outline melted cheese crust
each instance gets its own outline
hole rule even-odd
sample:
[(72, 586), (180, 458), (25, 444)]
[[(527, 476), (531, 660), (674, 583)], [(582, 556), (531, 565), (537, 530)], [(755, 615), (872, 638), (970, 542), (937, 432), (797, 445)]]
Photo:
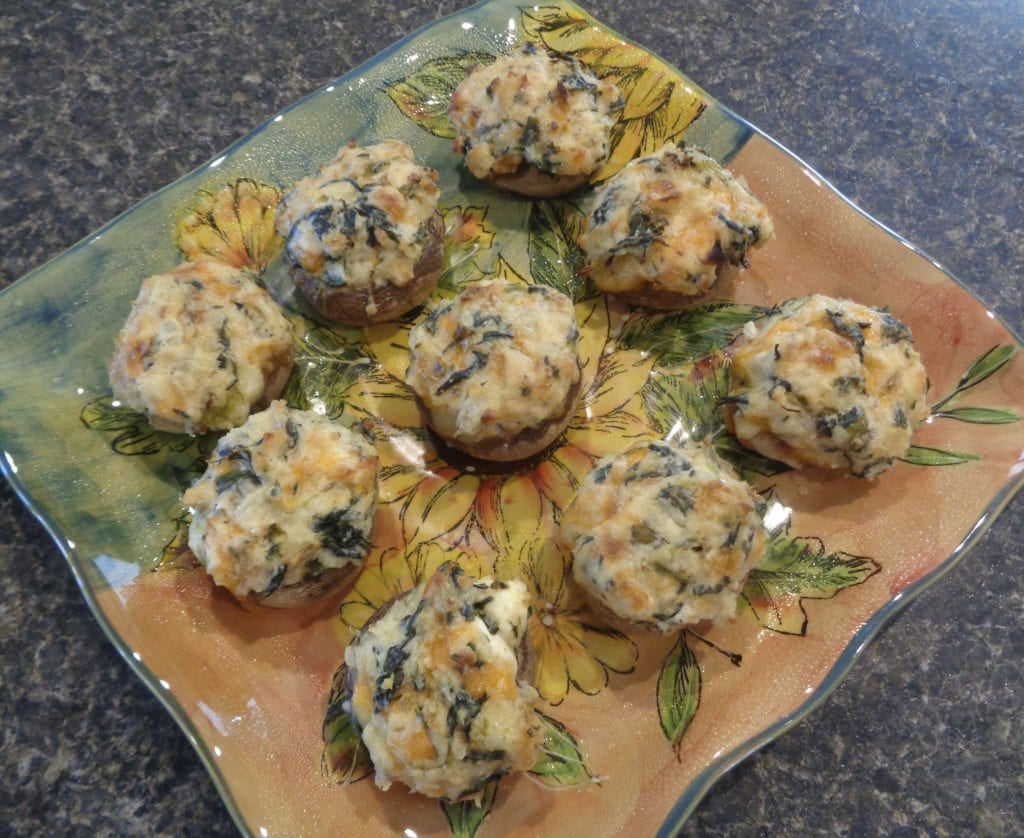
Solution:
[(908, 451), (913, 428), (929, 414), (926, 401), (927, 377), (908, 327), (887, 312), (848, 301), (815, 295), (786, 302), (773, 314), (748, 326), (733, 355), (727, 420), (743, 445), (795, 467), (810, 465), (847, 471), (871, 479)]
[(589, 175), (597, 171), (608, 156), (610, 135), (616, 112), (622, 108), (622, 97), (613, 83), (599, 80), (574, 59), (555, 56), (529, 43), (510, 55), (499, 57), (490, 65), (474, 67), (454, 91), (448, 113), (458, 134), (455, 151), (465, 154), (467, 167), (477, 178), (514, 173), (525, 164), (551, 175)]
[(526, 631), (529, 597), (523, 581), (475, 581), (453, 564), (444, 564), (427, 582), (392, 603), (378, 618), (367, 625), (347, 649), (345, 659), (350, 671), (351, 711), (374, 765), (377, 785), (385, 790), (396, 780), (425, 795), (453, 800), (474, 795), (494, 776), (531, 769), (539, 757), (544, 736), (534, 709), (538, 693), (530, 686), (518, 683), (517, 651)]
[(411, 331), (407, 381), (427, 411), (431, 426), (443, 437), (470, 443), (509, 439), (565, 414), (567, 399), (581, 379), (577, 350), (578, 333), (573, 305), (566, 296), (545, 286), (493, 281), (475, 283), (454, 300), (437, 307)]
[(585, 479), (561, 521), (562, 535), (574, 553), (573, 573), (576, 580), (596, 601), (627, 622), (667, 632), (702, 621), (731, 618), (748, 572), (758, 562), (764, 550), (763, 503), (756, 493), (704, 447), (693, 443), (678, 445), (658, 442), (637, 444), (620, 455), (602, 458)]
[(428, 225), (437, 208), (440, 191), (435, 170), (415, 164), (413, 149), (399, 140), (388, 140), (362, 148), (353, 143), (342, 148), (334, 160), (322, 167), (319, 173), (300, 181), (280, 202), (276, 222), (277, 231), (286, 239), (285, 255), (290, 263), (331, 288), (370, 288), (388, 285), (404, 287), (414, 279), (416, 265), (428, 241)]
[(252, 416), (244, 425), (224, 435), (209, 460), (207, 470), (183, 496), (183, 504), (192, 509), (188, 545), (216, 582), (240, 598), (250, 593), (271, 593), (279, 587), (318, 577), (324, 570), (362, 563), (367, 552), (377, 503), (377, 456), (372, 444), (365, 438), (316, 413), (289, 408), (284, 401), (274, 401), (268, 409)]
[(762, 244), (773, 236), (773, 227), (765, 206), (751, 194), (742, 178), (736, 177), (702, 152), (668, 143), (652, 155), (631, 161), (597, 191), (579, 243), (589, 263), (584, 270), (599, 288), (611, 292), (637, 291), (651, 284), (657, 288), (689, 296), (703, 295), (715, 284), (719, 264), (746, 265), (748, 248)]
[(115, 342), (115, 351), (108, 370), (114, 396), (130, 408), (146, 412), (153, 424), (181, 427), (190, 434), (229, 429), (243, 424), (253, 406), (265, 398), (268, 383), (284, 366), (291, 367), (292, 338), (290, 325), (271, 296), (241, 271), (216, 262), (185, 262), (168, 273), (147, 277)]

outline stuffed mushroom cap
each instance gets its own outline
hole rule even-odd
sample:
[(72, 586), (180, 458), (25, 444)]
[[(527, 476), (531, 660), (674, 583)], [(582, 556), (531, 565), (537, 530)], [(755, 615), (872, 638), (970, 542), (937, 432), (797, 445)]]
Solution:
[(598, 79), (574, 58), (554, 55), (532, 43), (527, 44), (487, 65), (476, 65), (454, 90), (448, 113), (457, 133), (454, 150), (465, 155), (466, 166), (475, 177), (485, 179), (506, 190), (533, 197), (549, 197), (579, 188), (602, 167), (609, 153), (612, 126), (623, 99), (614, 84)]
[(108, 369), (113, 396), (126, 406), (145, 413), (152, 427), (166, 431), (195, 434), (232, 429), (242, 424), (254, 409), (262, 409), (281, 393), (292, 368), (293, 343), (290, 325), (273, 298), (244, 272), (217, 261), (186, 262), (165, 273), (145, 279), (128, 316), (115, 341), (115, 350)]
[(419, 305), (438, 283), (443, 255), (443, 222), (437, 208), (440, 191), (435, 170), (417, 164), (411, 147), (397, 139), (363, 147), (350, 143), (316, 174), (298, 182), (280, 203), (276, 220), (277, 231), (286, 239), (285, 256), (298, 289), (324, 318), (351, 325), (365, 325), (393, 319)]
[(668, 143), (651, 155), (634, 159), (601, 186), (594, 197), (579, 243), (587, 260), (584, 271), (599, 289), (621, 295), (628, 303), (663, 309), (681, 308), (706, 295), (721, 280), (747, 264), (749, 250), (771, 239), (774, 227), (763, 204), (748, 189), (745, 182), (699, 150)]
[(224, 435), (210, 457), (206, 471), (184, 494), (182, 503), (192, 510), (188, 544), (214, 581), (241, 600), (251, 596), (265, 605), (287, 607), (321, 596), (340, 585), (363, 564), (368, 552), (378, 497), (376, 451), (368, 438), (314, 412), (290, 408), (284, 401), (275, 401), (268, 409), (252, 416), (244, 425)]
[(581, 373), (577, 350), (578, 334), (573, 303), (564, 295), (546, 286), (498, 281), (477, 282), (453, 300), (437, 306), (411, 331), (407, 383), (414, 390), (430, 427), (450, 445), (482, 460), (517, 461), (542, 451), (560, 435), (572, 417), (580, 387)]
[(696, 443), (645, 442), (599, 461), (583, 481), (578, 492), (564, 514), (561, 524), (562, 539), (573, 549), (573, 578), (600, 608), (627, 624), (668, 633), (704, 621), (721, 621), (733, 617), (738, 596), (750, 570), (760, 559), (764, 549), (763, 503), (759, 496), (708, 448)]
[(743, 445), (796, 468), (811, 466), (873, 479), (908, 452), (914, 427), (929, 414), (926, 398), (928, 379), (908, 326), (887, 311), (819, 294), (788, 301), (760, 320), (749, 323), (733, 348), (726, 422)]
[(396, 781), (423, 795), (452, 801), (477, 797), (489, 780), (507, 773), (531, 769), (540, 755), (544, 734), (535, 709), (537, 694), (533, 687), (519, 681), (521, 648), (526, 635), (529, 598), (524, 582), (472, 578), (454, 563), (446, 563), (421, 585), (385, 606), (360, 632), (346, 650), (352, 716), (376, 770), (376, 784), (386, 790)]

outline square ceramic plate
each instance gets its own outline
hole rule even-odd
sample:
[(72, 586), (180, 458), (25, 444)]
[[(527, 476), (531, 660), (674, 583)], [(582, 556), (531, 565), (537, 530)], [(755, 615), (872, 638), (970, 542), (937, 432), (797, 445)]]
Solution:
[[(911, 246), (857, 210), (797, 159), (717, 104), (679, 72), (603, 27), (569, 2), (529, 8), (495, 0), (438, 22), (277, 116), (206, 165), (147, 200), (0, 295), (0, 326), (10, 348), (0, 363), (0, 432), (3, 471), (60, 545), (97, 618), (140, 677), (155, 691), (195, 745), (240, 827), (251, 833), (337, 834), (346, 830), (460, 834), (672, 832), (724, 770), (807, 714), (836, 685), (866, 642), (897, 609), (958, 561), (1020, 485), (1024, 380), (1016, 337), (975, 298)], [(212, 441), (162, 434), (111, 401), (105, 370), (115, 336), (143, 279), (187, 258), (220, 258), (258, 275), (286, 309), (294, 328), (298, 362), (285, 395), (294, 404), (376, 426), (382, 461), (382, 504), (368, 566), (352, 589), (313, 607), (285, 613), (243, 609), (211, 585), (202, 571), (173, 562), (188, 522), (179, 492), (201, 468)], [(581, 327), (586, 391), (570, 429), (543, 460), (511, 474), (461, 470), (437, 456), (402, 382), (410, 319), (362, 331), (328, 327), (316, 321), (290, 290), (270, 221), (279, 192), (326, 161), (348, 139), (368, 142), (398, 136), (440, 172), (447, 229), (446, 266), (435, 300), (485, 276), (552, 285), (573, 297)], [(699, 144), (745, 177), (773, 214), (777, 236), (715, 301), (683, 314), (653, 315), (625, 309), (578, 280), (575, 232), (590, 197), (534, 202), (510, 199), (466, 178), (451, 148), (446, 98), (468, 65), (529, 38), (581, 59), (599, 75), (616, 80), (627, 98), (604, 177), (670, 138)], [(342, 725), (327, 716), (332, 679), (351, 634), (393, 593), (411, 586), (445, 560), (526, 580), (536, 606), (530, 624), (552, 754), (532, 772), (491, 786), (482, 805), (441, 806), (396, 788), (381, 793), (369, 779), (338, 783), (353, 765)], [(639, 439), (683, 435), (708, 439), (769, 497), (770, 549), (746, 585), (736, 620), (711, 632), (668, 638), (621, 634), (588, 612), (566, 576), (569, 558), (550, 543), (560, 512), (595, 459)], [(887, 307), (911, 326), (931, 380), (932, 415), (918, 428), (908, 457), (874, 482), (799, 476), (742, 451), (722, 428), (716, 404), (729, 372), (722, 349), (745, 322), (781, 300), (814, 291)]]

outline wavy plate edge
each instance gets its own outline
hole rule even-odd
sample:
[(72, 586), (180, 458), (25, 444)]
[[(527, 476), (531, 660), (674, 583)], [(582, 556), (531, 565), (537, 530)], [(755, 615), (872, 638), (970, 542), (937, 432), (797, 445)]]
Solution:
[[(850, 639), (817, 688), (799, 707), (713, 761), (686, 787), (667, 814), (657, 836), (677, 836), (702, 800), (724, 775), (818, 709), (844, 679), (878, 632), (908, 605), (957, 566), (988, 531), (1024, 484), (1024, 471), (1006, 482), (988, 503), (984, 511), (947, 558), (898, 593), (870, 617)], [(132, 654), (132, 649), (112, 626), (85, 575), (84, 562), (71, 541), (43, 507), (36, 502), (17, 475), (18, 469), (6, 450), (0, 446), (0, 474), (7, 480), (22, 503), (43, 527), (64, 558), (94, 618), (116, 650), (183, 731), (210, 776), (235, 825), (246, 835), (253, 835), (215, 759), (184, 708), (161, 685), (149, 668)], [(198, 177), (225, 158), (231, 156), (281, 117), (376, 65), (443, 22), (463, 17), (491, 6), (521, 9), (517, 0), (483, 0), (429, 22), (344, 73), (269, 116), (262, 123), (180, 177), (137, 201), (106, 223), (0, 291), (0, 303), (63, 258), (83, 248), (138, 209), (173, 188)], [(726, 117), (744, 130), (728, 157), (732, 158), (755, 135), (775, 147), (845, 205), (938, 270), (986, 310), (1017, 344), (1024, 348), (1024, 339), (997, 313), (990, 310), (982, 298), (926, 252), (865, 211), (795, 153), (753, 125), (694, 82), (694, 86)], [(602, 23), (605, 29), (663, 61), (689, 80), (689, 76), (672, 62)], [(590, 19), (601, 23), (573, 0), (554, 0), (560, 5), (575, 9)]]

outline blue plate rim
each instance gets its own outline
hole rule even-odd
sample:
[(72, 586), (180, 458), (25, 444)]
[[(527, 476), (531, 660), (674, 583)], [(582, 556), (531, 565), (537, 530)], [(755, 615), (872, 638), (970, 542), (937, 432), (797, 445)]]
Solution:
[[(659, 836), (676, 836), (703, 799), (725, 774), (818, 709), (842, 681), (879, 631), (909, 604), (958, 565), (985, 534), (1024, 484), (1023, 472), (1001, 486), (979, 518), (948, 557), (877, 610), (851, 638), (819, 686), (799, 707), (713, 761), (683, 790), (658, 831)], [(127, 642), (118, 634), (104, 612), (84, 572), (84, 561), (51, 516), (28, 492), (0, 440), (0, 472), (30, 513), (38, 520), (62, 554), (94, 618), (118, 653), (168, 712), (190, 742), (210, 776), (235, 825), (247, 836), (255, 834), (245, 820), (215, 759), (188, 714), (143, 662), (134, 657)], [(136, 202), (94, 231), (0, 290), (0, 307), (29, 282), (34, 282), (60, 261), (82, 249), (143, 206), (186, 181), (198, 177), (216, 163), (236, 153), (282, 117), (375, 66), (441, 24), (492, 7), (526, 8), (515, 0), (484, 0), (430, 21), (333, 80), (317, 88), (267, 118), (262, 123), (186, 173)], [(733, 151), (735, 155), (754, 135), (774, 146), (858, 214), (930, 264), (979, 303), (1021, 348), (1024, 341), (999, 313), (991, 311), (982, 298), (926, 252), (857, 205), (804, 160), (711, 95), (674, 64), (596, 19), (574, 0), (553, 0), (552, 4), (576, 9), (625, 41), (658, 58), (683, 76), (718, 110), (746, 132)]]

